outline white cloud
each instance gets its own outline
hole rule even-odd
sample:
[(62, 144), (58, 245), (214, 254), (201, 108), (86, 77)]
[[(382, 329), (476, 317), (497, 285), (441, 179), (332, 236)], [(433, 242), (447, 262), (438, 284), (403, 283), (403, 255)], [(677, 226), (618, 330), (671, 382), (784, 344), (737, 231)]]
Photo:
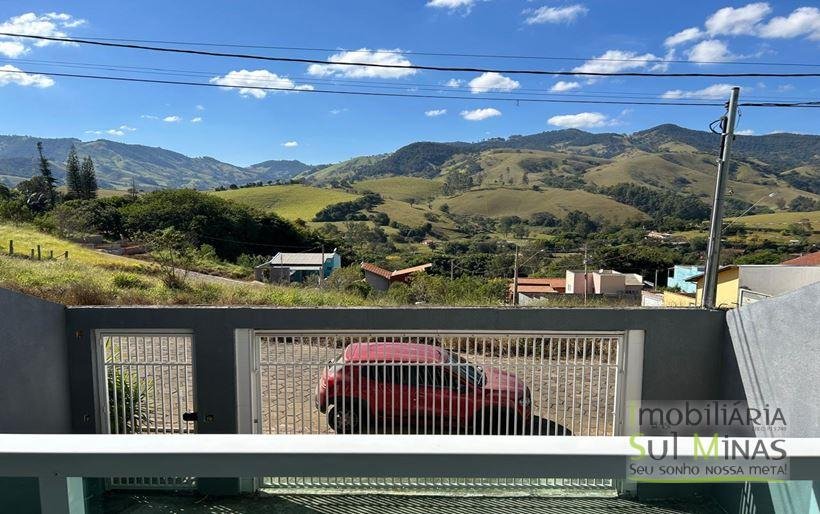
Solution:
[(198, 116), (196, 117), (191, 118), (190, 122), (193, 123), (201, 123), (203, 120), (203, 118)]
[(426, 5), (428, 7), (438, 8), (451, 10), (462, 9), (462, 8), (468, 11), (474, 6), (477, 0), (429, 0)]
[(548, 124), (563, 128), (590, 128), (606, 126), (613, 122), (604, 114), (596, 112), (581, 112), (583, 113), (561, 115), (557, 115), (548, 119)]
[(330, 114), (335, 116), (336, 115), (341, 114), (348, 111), (350, 109), (346, 108), (334, 108), (329, 111)]
[(699, 43), (685, 53), (690, 61), (705, 62), (719, 62), (731, 60), (733, 56), (730, 52), (727, 45), (722, 41), (714, 39), (710, 39)]
[(537, 9), (528, 9), (523, 12), (529, 15), (524, 22), (530, 25), (534, 24), (553, 23), (569, 23), (588, 13), (588, 8), (580, 4), (576, 4), (562, 7), (550, 7), (544, 6)]
[(14, 66), (8, 65), (0, 66), (0, 87), (10, 84), (22, 86), (30, 86), (40, 88), (47, 88), (53, 86), (56, 82), (51, 78), (44, 75), (27, 73)]
[(221, 85), (225, 90), (238, 89), (240, 95), (245, 96), (251, 96), (258, 99), (264, 98), (270, 93), (276, 92), (276, 90), (256, 89), (254, 88), (272, 88), (284, 90), (312, 90), (314, 86), (308, 85), (298, 85), (289, 78), (272, 73), (267, 70), (262, 69), (250, 71), (244, 69), (239, 71), (234, 70), (223, 76), (212, 77), (209, 81), (211, 83)]
[[(715, 84), (699, 90), (686, 91), (677, 89), (667, 91), (660, 96), (666, 99), (681, 99), (686, 98), (709, 99), (727, 99), (731, 91), (734, 86), (729, 84)], [(746, 88), (747, 92), (750, 88)]]
[(124, 136), (128, 132), (133, 132), (138, 129), (131, 127), (127, 125), (121, 125), (117, 128), (115, 128), (104, 130), (86, 130), (85, 133), (87, 134), (100, 135), (107, 135), (116, 137), (120, 137)]
[(550, 89), (550, 91), (557, 92), (561, 92), (568, 91), (580, 88), (581, 86), (579, 82), (575, 82), (559, 81), (553, 85)]
[[(415, 74), (417, 70), (406, 68), (386, 68), (366, 66), (358, 66), (335, 64), (313, 64), (308, 67), (308, 74), (315, 76), (339, 76), (353, 78), (399, 78)], [(407, 58), (402, 55), (400, 49), (388, 50), (381, 49), (377, 50), (370, 50), (365, 48), (353, 51), (344, 51), (330, 56), (327, 60), (333, 62), (350, 62), (398, 66), (411, 66), (412, 64)]]
[(121, 130), (117, 129), (109, 129), (105, 131), (106, 134), (114, 136), (123, 136), (125, 132)]
[(698, 27), (692, 27), (683, 30), (669, 37), (664, 41), (664, 45), (668, 47), (672, 47), (702, 38), (704, 34)]
[(653, 62), (661, 59), (650, 53), (640, 55), (634, 52), (617, 50), (610, 50), (592, 60), (588, 61), (572, 70), (576, 72), (599, 73), (613, 73), (636, 69), (645, 68), (651, 65), (657, 65)]
[(469, 86), (473, 94), (493, 91), (509, 92), (520, 87), (520, 83), (514, 80), (495, 72), (486, 72), (481, 75), (469, 81)]
[(445, 86), (453, 88), (457, 88), (461, 86), (464, 82), (463, 80), (459, 79), (452, 78), (445, 83)]
[(735, 134), (740, 135), (744, 135), (748, 136), (756, 134), (754, 133), (756, 132), (752, 129), (743, 129), (745, 130), (740, 130), (735, 132)]
[(501, 116), (502, 114), (500, 111), (494, 108), (480, 108), (478, 109), (461, 111), (460, 115), (461, 115), (463, 119), (470, 121), (479, 121), (487, 119), (492, 117)]
[(180, 121), (181, 121), (181, 117), (176, 115), (170, 115), (165, 117), (161, 120), (164, 122), (171, 123), (176, 123)]
[(282, 146), (288, 148), (298, 147), (299, 145), (300, 144), (296, 141), (289, 141), (282, 143)]
[(791, 38), (805, 35), (814, 40), (820, 40), (820, 9), (813, 7), (801, 7), (796, 9), (787, 17), (777, 17), (773, 18), (767, 23), (760, 27), (759, 33), (760, 37), (767, 38)]
[[(86, 20), (78, 19), (66, 13), (50, 13), (39, 15), (33, 12), (29, 12), (9, 18), (0, 24), (0, 32), (19, 33), (39, 36), (65, 38), (69, 36), (64, 29), (76, 27), (83, 24)], [(74, 43), (65, 43), (43, 40), (38, 40), (32, 43), (28, 40), (11, 36), (0, 36), (0, 54), (13, 58), (28, 53), (30, 49), (29, 45), (36, 47), (42, 47), (54, 44), (69, 45)]]
[(777, 87), (777, 92), (786, 92), (794, 90), (796, 88), (791, 84), (784, 84)]
[(436, 117), (441, 116), (447, 113), (447, 109), (435, 109), (431, 110), (425, 111), (425, 116), (430, 117)]
[(131, 127), (127, 125), (121, 125), (119, 128), (119, 130), (123, 131), (132, 132), (138, 130), (135, 128)]
[(204, 105), (198, 104), (195, 107), (195, 109), (198, 111), (204, 111), (205, 109)]
[(140, 115), (140, 118), (144, 119), (155, 120), (159, 119), (158, 116), (147, 114), (144, 114)]
[(763, 2), (748, 4), (741, 8), (725, 7), (720, 9), (713, 14), (706, 20), (705, 24), (707, 31), (710, 35), (754, 35), (757, 29), (757, 24), (765, 18), (771, 11), (770, 4)]

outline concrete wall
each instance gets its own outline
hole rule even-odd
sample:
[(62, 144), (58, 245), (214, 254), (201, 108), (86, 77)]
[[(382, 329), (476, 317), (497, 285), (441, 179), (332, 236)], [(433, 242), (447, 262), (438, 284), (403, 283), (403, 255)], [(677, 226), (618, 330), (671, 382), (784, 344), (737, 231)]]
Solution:
[(65, 307), (26, 295), (0, 288), (0, 392), (0, 433), (70, 433), (70, 405), (68, 367), (68, 353), (65, 341)]
[(742, 266), (740, 272), (740, 287), (771, 296), (777, 296), (820, 281), (820, 266)]
[[(68, 363), (68, 354), (65, 342), (65, 307), (9, 290), (0, 288), (0, 433), (71, 433)], [(0, 477), (0, 512), (13, 512), (22, 514), (39, 512), (39, 490), (36, 479)]]
[[(820, 331), (820, 282), (776, 298), (768, 299), (730, 311), (726, 317), (739, 380), (736, 384), (724, 383), (724, 391), (741, 389), (750, 406), (758, 408), (781, 408), (787, 421), (787, 431), (774, 434), (756, 434), (760, 436), (784, 437), (820, 437)], [(752, 512), (740, 506), (755, 504), (757, 514), (774, 513), (805, 513), (820, 512), (820, 480), (812, 482), (793, 482), (726, 487), (721, 492), (720, 498), (729, 512)]]
[(379, 291), (388, 291), (390, 284), (389, 280), (381, 276), (366, 270), (364, 270), (364, 276), (365, 280), (374, 290)]

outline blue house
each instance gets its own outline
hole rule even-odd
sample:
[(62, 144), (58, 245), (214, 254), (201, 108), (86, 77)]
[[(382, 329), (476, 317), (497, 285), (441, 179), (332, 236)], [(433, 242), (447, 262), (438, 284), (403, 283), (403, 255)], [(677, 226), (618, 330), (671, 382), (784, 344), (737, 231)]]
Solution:
[(696, 293), (696, 284), (693, 282), (687, 282), (687, 279), (699, 274), (703, 273), (705, 268), (703, 266), (689, 265), (676, 265), (668, 270), (667, 283), (667, 287), (672, 288), (677, 287), (683, 292), (692, 294)]
[(312, 277), (318, 281), (321, 272), (322, 279), (327, 278), (333, 271), (341, 266), (341, 258), (334, 248), (333, 252), (317, 253), (291, 253), (279, 252), (268, 261), (255, 268), (255, 279), (263, 282), (304, 282)]

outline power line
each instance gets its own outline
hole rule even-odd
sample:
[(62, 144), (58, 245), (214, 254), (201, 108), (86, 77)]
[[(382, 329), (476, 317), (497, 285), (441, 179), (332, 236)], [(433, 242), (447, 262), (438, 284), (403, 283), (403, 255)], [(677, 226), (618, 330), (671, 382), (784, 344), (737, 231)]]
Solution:
[[(377, 49), (376, 52), (395, 55), (410, 55), (444, 57), (458, 57), (504, 59), (529, 60), (584, 61), (619, 62), (637, 62), (659, 64), (669, 63), (698, 65), (703, 64), (736, 65), (784, 66), (801, 67), (820, 67), (820, 64), (808, 63), (789, 63), (748, 61), (714, 61), (662, 59), (644, 59), (628, 58), (622, 59), (598, 57), (585, 58), (581, 57), (509, 54), (462, 53), (394, 50)], [(329, 52), (346, 52), (359, 51), (360, 49), (262, 45), (258, 44), (247, 44), (160, 40), (119, 38), (88, 37), (84, 38), (92, 41), (167, 44), (213, 47), (236, 48), (247, 48), (294, 51)]]
[[(231, 87), (245, 89), (268, 91), (280, 91), (300, 93), (313, 93), (381, 97), (472, 100), (541, 103), (574, 104), (642, 105), (665, 106), (694, 106), (721, 107), (724, 103), (689, 102), (673, 101), (669, 102), (659, 101), (594, 100), (583, 100), (532, 98), (498, 97), (492, 98), (477, 96), (420, 94), (320, 89), (299, 89), (280, 87), (239, 85), (235, 86), (211, 83), (180, 81), (140, 78), (50, 72), (33, 70), (0, 70), (4, 73), (20, 73), (37, 74), (54, 77), (59, 77), (117, 81), (121, 82), (195, 86), (217, 88)], [(820, 107), (820, 102), (773, 103), (745, 103), (739, 105), (753, 107)]]
[[(22, 59), (4, 59), (3, 62), (37, 64), (62, 68), (89, 69), (107, 71), (121, 71), (150, 74), (162, 76), (214, 77), (222, 72), (195, 70), (184, 70), (169, 68), (162, 68), (61, 61)], [(407, 90), (411, 88), (424, 91), (456, 91), (465, 92), (472, 90), (468, 87), (455, 87), (425, 83), (402, 83), (374, 81), (363, 81), (335, 78), (327, 79), (299, 76), (288, 77), (306, 84), (336, 85), (340, 83), (350, 87), (363, 87), (373, 89), (390, 89)], [(519, 88), (509, 92), (491, 91), (482, 92), (482, 94), (501, 94), (543, 97), (570, 98), (622, 98), (626, 97), (668, 99), (659, 93), (611, 91), (552, 92), (537, 88)], [(782, 102), (786, 100), (812, 101), (804, 97), (795, 97), (789, 96), (773, 98), (769, 97), (748, 96), (745, 98), (761, 101)], [(242, 79), (242, 84), (233, 87), (242, 87), (256, 83), (264, 85), (269, 79), (248, 77)], [(716, 98), (700, 97), (692, 100), (708, 101)]]
[(762, 73), (758, 72), (736, 73), (670, 73), (648, 72), (608, 72), (513, 69), (419, 65), (408, 65), (338, 61), (290, 57), (278, 57), (247, 54), (231, 53), (120, 43), (115, 43), (82, 39), (44, 36), (4, 32), (0, 32), (2, 36), (26, 38), (48, 41), (62, 42), (109, 47), (206, 56), (308, 64), (315, 64), (413, 70), (482, 73), (501, 73), (511, 75), (591, 76), (596, 77), (717, 77), (730, 78), (754, 77), (758, 78), (767, 77), (794, 78), (820, 77), (820, 73)]

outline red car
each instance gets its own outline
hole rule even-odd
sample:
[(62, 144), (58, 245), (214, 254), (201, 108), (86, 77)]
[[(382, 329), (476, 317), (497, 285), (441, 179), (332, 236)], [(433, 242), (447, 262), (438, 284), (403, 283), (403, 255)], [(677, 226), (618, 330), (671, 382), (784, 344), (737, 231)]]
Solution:
[(316, 407), (327, 415), (328, 425), (338, 433), (362, 433), (385, 430), (426, 432), (429, 426), (445, 433), (506, 434), (522, 434), (531, 420), (531, 393), (524, 383), (514, 375), (497, 368), (483, 368), (470, 363), (455, 353), (433, 345), (395, 342), (351, 343), (339, 357), (322, 371), (315, 398)]

